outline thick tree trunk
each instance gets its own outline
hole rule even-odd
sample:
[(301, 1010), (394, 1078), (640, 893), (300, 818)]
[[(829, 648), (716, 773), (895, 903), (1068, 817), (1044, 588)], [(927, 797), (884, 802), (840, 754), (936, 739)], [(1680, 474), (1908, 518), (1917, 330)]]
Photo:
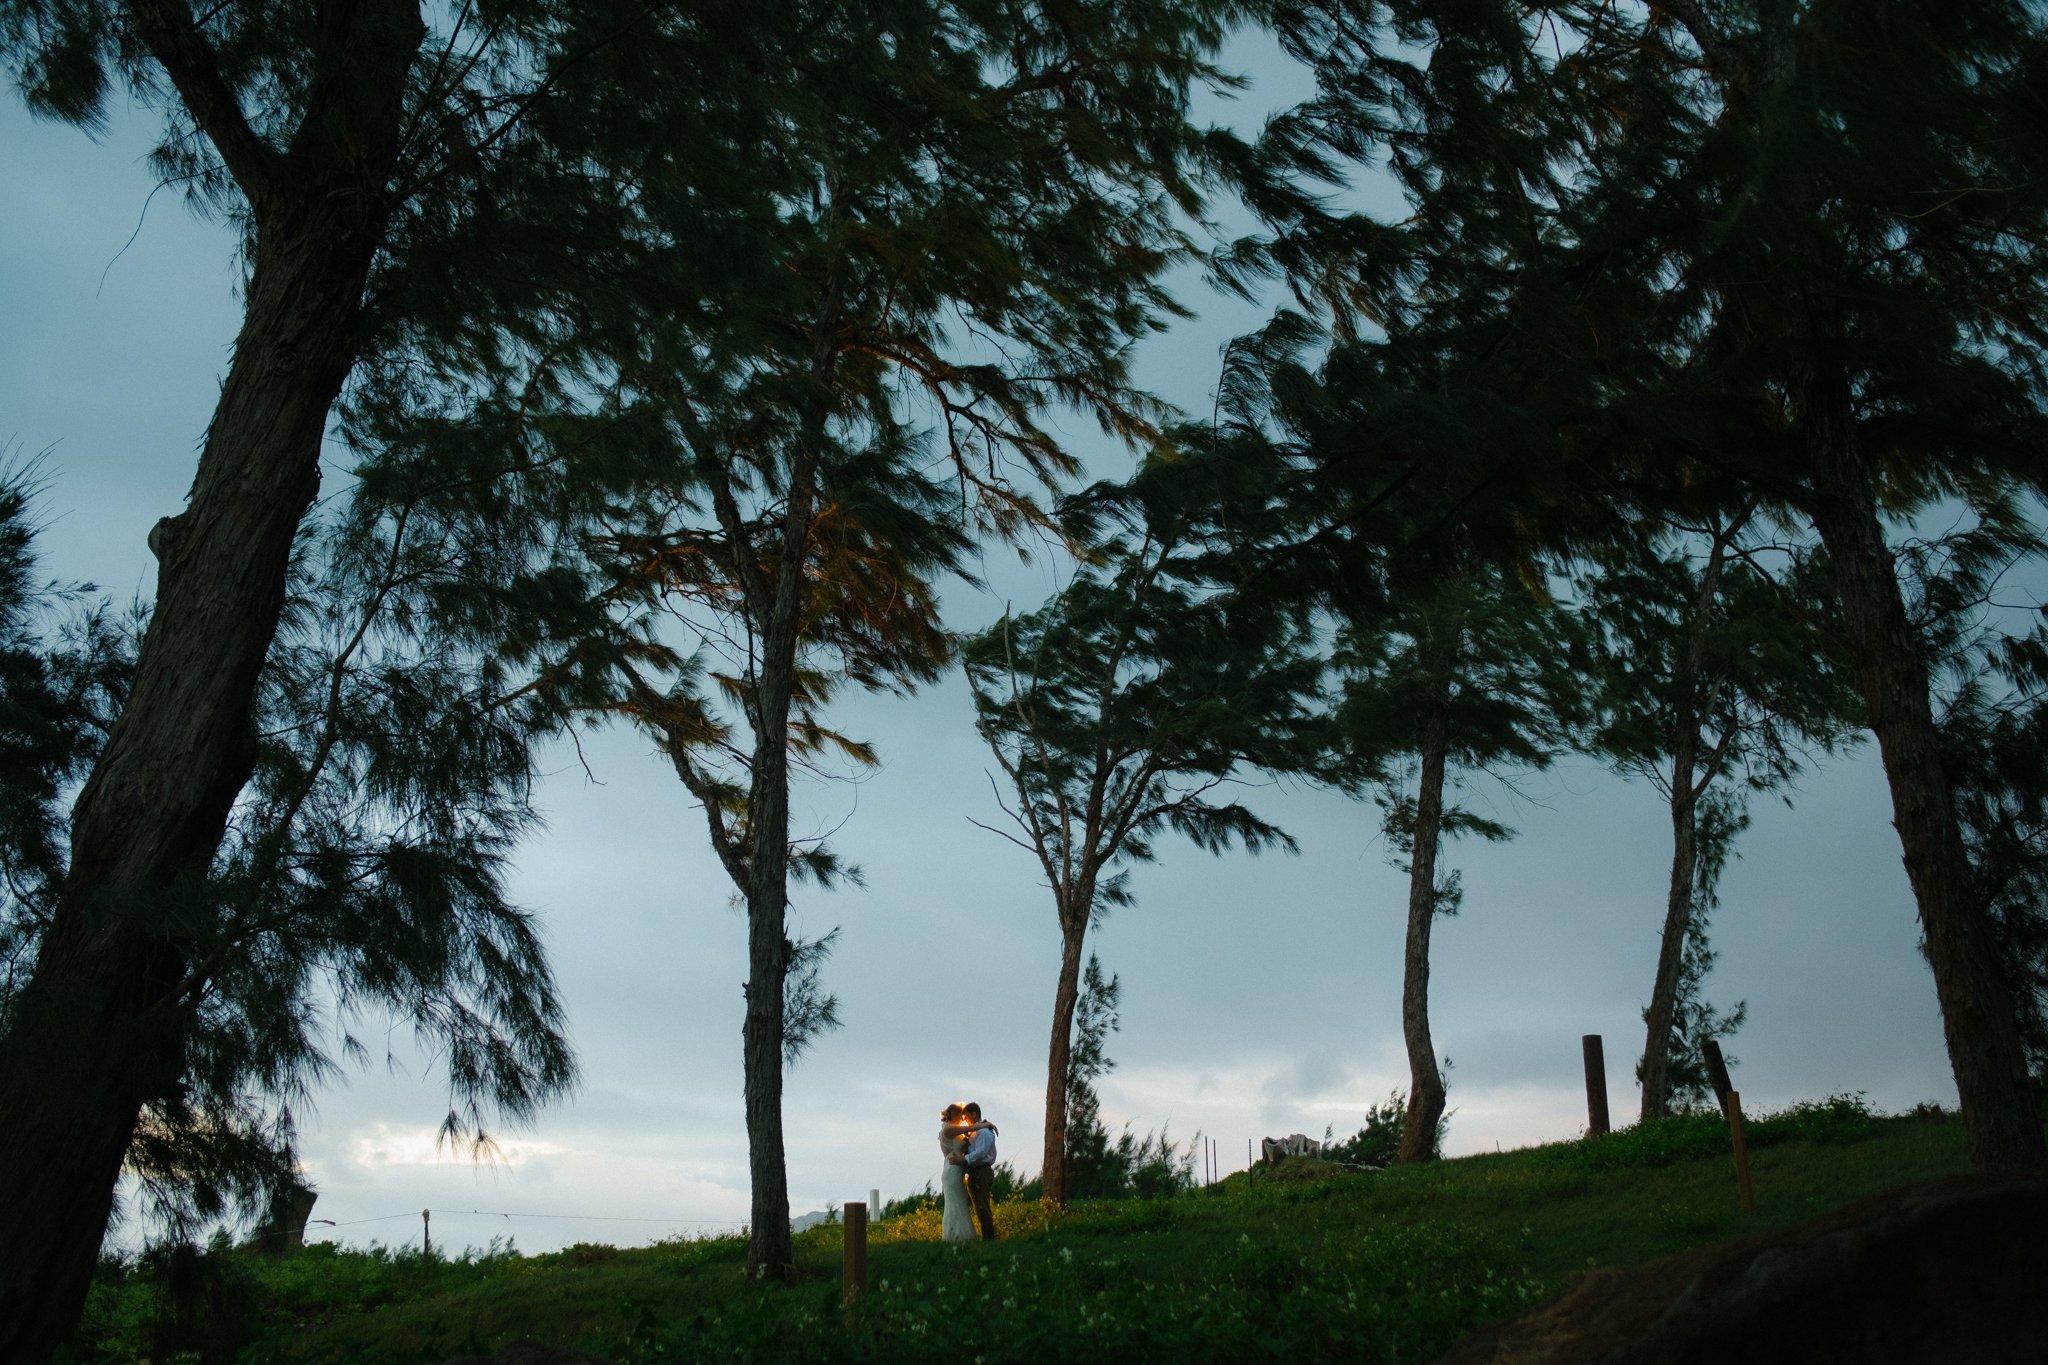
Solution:
[(0, 1360), (40, 1361), (68, 1336), (82, 1307), (121, 1165), (141, 1107), (178, 1085), (189, 1014), (172, 996), (187, 955), (164, 911), (175, 884), (203, 878), (255, 756), (250, 718), (257, 678), (281, 613), (290, 545), (318, 485), (318, 454), (329, 410), (359, 352), (363, 286), (387, 220), (405, 74), (424, 32), (416, 7), (392, 3), (336, 8), (322, 23), (323, 58), (305, 123), (287, 155), (256, 146), (238, 115), (207, 104), (208, 70), (196, 67), (190, 30), (140, 29), (238, 175), (260, 171), (261, 183), (245, 183), (258, 223), (244, 319), (185, 511), (160, 523), (150, 539), (160, 563), (157, 597), (129, 700), (73, 809), (71, 870), (0, 1050)]
[(1906, 611), (1895, 562), (1879, 522), (1873, 478), (1857, 451), (1846, 387), (1824, 375), (1803, 385), (1804, 415), (1815, 497), (1810, 512), (1828, 554), (1852, 668), (1883, 758), (1906, 868), (1916, 899), (1941, 1010), (1972, 1166), (1979, 1172), (2029, 1172), (2048, 1168), (2048, 1147), (2022, 1047), (2013, 995), (1956, 816), (1953, 787), (1942, 763), (1923, 648)]
[(1070, 1064), (1072, 1023), (1077, 1004), (1083, 945), (1090, 912), (1087, 905), (1076, 908), (1061, 904), (1062, 944), (1049, 1046), (1042, 1170), (1042, 1201), (1061, 1208), (1067, 1203), (1066, 1147), (1068, 1075)]
[(1446, 1106), (1446, 1093), (1430, 1033), (1428, 1006), (1431, 931), (1438, 909), (1436, 870), (1441, 831), (1449, 733), (1449, 674), (1446, 670), (1443, 696), (1423, 714), (1417, 731), (1421, 771), (1417, 797), (1404, 960), (1402, 1023), (1412, 1080), (1397, 1157), (1403, 1163), (1431, 1160), (1436, 1156), (1436, 1132)]

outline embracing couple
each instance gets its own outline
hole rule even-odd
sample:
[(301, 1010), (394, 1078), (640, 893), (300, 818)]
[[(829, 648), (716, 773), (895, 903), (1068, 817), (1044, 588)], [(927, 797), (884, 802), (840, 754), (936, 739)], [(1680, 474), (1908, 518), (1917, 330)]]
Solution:
[(944, 1158), (942, 1238), (947, 1241), (973, 1240), (975, 1236), (974, 1220), (978, 1218), (982, 1240), (997, 1239), (992, 1207), (993, 1170), (996, 1159), (996, 1126), (983, 1120), (978, 1103), (950, 1104), (943, 1110), (939, 1141)]

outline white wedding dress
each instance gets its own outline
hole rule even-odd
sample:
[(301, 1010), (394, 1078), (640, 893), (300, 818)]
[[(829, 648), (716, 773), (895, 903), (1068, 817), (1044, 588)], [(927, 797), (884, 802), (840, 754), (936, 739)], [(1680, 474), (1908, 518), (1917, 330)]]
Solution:
[[(977, 1237), (965, 1176), (965, 1166), (949, 1160), (943, 1166), (942, 1182), (943, 1200), (942, 1239), (949, 1242), (973, 1240)], [(954, 1155), (964, 1150), (966, 1139), (951, 1130), (943, 1130), (940, 1136), (942, 1156)]]

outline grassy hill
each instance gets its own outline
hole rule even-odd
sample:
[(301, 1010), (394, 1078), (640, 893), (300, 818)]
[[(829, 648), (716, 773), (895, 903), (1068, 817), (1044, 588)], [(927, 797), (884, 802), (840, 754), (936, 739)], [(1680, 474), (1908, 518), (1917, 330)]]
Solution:
[(1888, 1119), (1840, 1097), (1754, 1120), (1748, 1128), (1758, 1212), (1739, 1212), (1725, 1126), (1717, 1117), (1678, 1119), (1594, 1139), (1363, 1174), (1304, 1159), (1170, 1199), (1079, 1205), (1050, 1219), (1035, 1202), (1000, 1205), (1000, 1244), (940, 1244), (935, 1208), (911, 1213), (871, 1229), (868, 1296), (852, 1315), (838, 1304), (842, 1228), (827, 1224), (797, 1236), (801, 1280), (788, 1288), (746, 1282), (738, 1239), (669, 1242), (630, 1251), (591, 1245), (531, 1258), (500, 1250), (422, 1266), (418, 1252), (352, 1252), (321, 1245), (277, 1266), (222, 1249), (150, 1268), (107, 1266), (73, 1359), (286, 1362), (438, 1362), (528, 1338), (614, 1361), (1116, 1361), (1149, 1360), (1428, 1361), (1466, 1331), (1548, 1296), (1589, 1267), (1634, 1262), (1812, 1216), (1874, 1192), (1966, 1169), (1960, 1123), (1938, 1111)]

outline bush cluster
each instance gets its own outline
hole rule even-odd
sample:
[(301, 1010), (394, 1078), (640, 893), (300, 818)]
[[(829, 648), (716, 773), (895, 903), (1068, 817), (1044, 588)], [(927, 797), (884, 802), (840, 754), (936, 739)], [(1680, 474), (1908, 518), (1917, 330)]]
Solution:
[[(1562, 1159), (1591, 1171), (1654, 1167), (1726, 1154), (1730, 1141), (1728, 1121), (1717, 1111), (1678, 1115), (1639, 1124), (1556, 1148)], [(1797, 1140), (1826, 1145), (1845, 1145), (1868, 1137), (1877, 1118), (1861, 1093), (1832, 1095), (1817, 1101), (1802, 1101), (1781, 1109), (1744, 1117), (1745, 1144), (1753, 1151)]]

